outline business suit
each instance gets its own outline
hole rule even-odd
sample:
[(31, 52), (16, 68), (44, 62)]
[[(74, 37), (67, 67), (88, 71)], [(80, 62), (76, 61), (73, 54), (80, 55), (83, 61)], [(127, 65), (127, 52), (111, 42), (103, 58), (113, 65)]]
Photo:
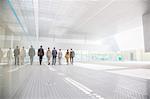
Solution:
[(42, 60), (44, 55), (44, 51), (42, 47), (39, 49), (38, 48), (38, 53), (40, 65), (42, 64)]
[(16, 49), (14, 51), (15, 63), (15, 65), (19, 65), (19, 59), (20, 51), (18, 47), (16, 47)]
[(30, 57), (30, 63), (32, 66), (33, 62), (33, 59), (35, 55), (35, 49), (31, 46), (30, 50), (29, 48), (29, 53), (28, 53)]
[(52, 50), (52, 57), (53, 55), (52, 60), (52, 65), (55, 65), (56, 63), (57, 51), (55, 48)]

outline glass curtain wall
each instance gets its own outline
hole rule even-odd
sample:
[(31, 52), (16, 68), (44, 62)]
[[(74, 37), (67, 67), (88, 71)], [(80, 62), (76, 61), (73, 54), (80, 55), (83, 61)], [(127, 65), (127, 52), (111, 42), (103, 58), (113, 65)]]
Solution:
[[(28, 51), (29, 44), (32, 44), (32, 41), (35, 38), (27, 28), (28, 24), (27, 23), (32, 20), (34, 20), (33, 18), (29, 19), (28, 14), (24, 12), (22, 12), (22, 9), (31, 10), (29, 12), (34, 16), (32, 8), (28, 9), (27, 5), (28, 6), (30, 6), (32, 2), (28, 1), (30, 0), (25, 1), (27, 0), (0, 0), (0, 49), (1, 53), (0, 54), (0, 61), (1, 65), (6, 64), (7, 64), (10, 59), (12, 60), (11, 64), (15, 63), (14, 62), (14, 56), (13, 52), (16, 47), (17, 45), (21, 51), (22, 46), (24, 46), (26, 51), (27, 49)], [(21, 8), (22, 5), (24, 5), (24, 8)], [(30, 38), (32, 37), (32, 40)], [(11, 53), (8, 52), (11, 51)], [(27, 56), (26, 58), (28, 58)]]

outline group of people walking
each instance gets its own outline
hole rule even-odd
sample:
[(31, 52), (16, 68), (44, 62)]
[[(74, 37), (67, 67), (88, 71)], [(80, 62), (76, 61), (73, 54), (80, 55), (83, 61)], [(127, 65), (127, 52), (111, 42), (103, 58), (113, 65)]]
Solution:
[(73, 61), (75, 56), (75, 52), (71, 49), (69, 53), (69, 51), (68, 48), (67, 51), (65, 55), (66, 60), (67, 64), (69, 64), (69, 60), (70, 58), (70, 63), (73, 64)]
[[(48, 65), (50, 65), (51, 64), (50, 60), (51, 62), (51, 57), (52, 55), (52, 65), (56, 65), (56, 60), (58, 56), (58, 61), (59, 65), (63, 64), (61, 63), (63, 54), (62, 53), (61, 49), (59, 49), (58, 53), (57, 50), (56, 51), (55, 46), (52, 51), (52, 53), (49, 47), (46, 53), (46, 54), (48, 61)], [(73, 60), (75, 56), (75, 52), (71, 49), (69, 53), (69, 51), (67, 48), (67, 51), (65, 55), (66, 61), (68, 66), (69, 62), (69, 57), (70, 59), (70, 63), (73, 64)], [(38, 48), (38, 53), (40, 65), (42, 64), (42, 60), (44, 55), (44, 50), (41, 45), (39, 49)]]
[[(24, 57), (26, 56), (26, 52), (24, 48), (24, 47), (20, 50), (18, 46), (17, 46), (15, 50), (14, 51), (15, 65), (19, 65), (19, 64), (23, 65), (24, 63)], [(13, 53), (11, 48), (9, 48), (8, 52), (7, 50), (7, 55), (6, 55), (8, 62), (8, 64), (11, 64), (12, 62), (13, 57)], [(5, 54), (0, 47), (0, 62), (1, 64), (2, 60), (5, 60), (3, 59)], [(19, 60), (20, 60), (20, 61), (19, 62)]]
[[(17, 45), (16, 48), (14, 50), (14, 55), (15, 61), (15, 65), (20, 65), (18, 64), (24, 65), (24, 59), (26, 56), (26, 49), (25, 51), (24, 47), (22, 47), (21, 51)], [(11, 55), (10, 53), (9, 55)], [(10, 50), (11, 52), (11, 49)], [(29, 49), (29, 51), (30, 51), (30, 50)], [(29, 54), (29, 56), (30, 56), (30, 55)]]
[[(26, 56), (26, 51), (24, 47), (23, 47), (20, 49), (17, 45), (15, 49), (14, 50), (12, 54), (11, 48), (10, 47), (7, 53), (8, 63), (11, 64), (12, 57), (13, 57), (12, 55), (14, 52), (15, 65), (24, 65), (24, 61)], [(57, 53), (57, 49), (56, 51), (55, 46), (51, 52), (51, 49), (49, 48), (47, 49), (46, 54), (47, 59), (48, 63), (49, 66), (51, 63), (51, 56), (52, 58), (52, 65), (56, 65), (56, 61), (58, 58), (58, 64), (61, 65), (62, 63), (63, 54), (60, 48)], [(68, 65), (70, 60), (70, 64), (73, 64), (73, 61), (75, 56), (75, 52), (71, 49), (70, 48), (70, 52), (68, 48), (65, 54), (65, 57), (67, 65)], [(35, 50), (31, 44), (31, 47), (29, 49), (28, 54), (30, 58), (30, 63), (32, 66), (34, 58), (34, 57), (36, 54)], [(38, 50), (37, 54), (39, 58), (39, 64), (42, 65), (43, 56), (45, 55), (44, 50), (41, 45), (40, 48)], [(0, 53), (2, 53), (2, 51), (0, 48)], [(0, 56), (0, 63), (1, 61), (1, 54)]]

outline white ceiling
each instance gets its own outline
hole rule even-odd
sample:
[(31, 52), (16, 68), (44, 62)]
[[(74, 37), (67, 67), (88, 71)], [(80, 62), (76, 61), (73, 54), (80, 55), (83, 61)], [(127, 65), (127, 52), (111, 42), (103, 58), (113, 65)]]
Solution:
[[(38, 38), (43, 37), (55, 38), (60, 39), (100, 39), (109, 36), (134, 28), (139, 27), (141, 24), (142, 15), (146, 12), (149, 5), (147, 5), (149, 1), (147, 0), (11, 0), (11, 3), (14, 8), (17, 15), (25, 31), (24, 35), (33, 36)], [(12, 11), (7, 9), (3, 12), (4, 16), (0, 17), (2, 22), (3, 21), (6, 25), (7, 27), (11, 29), (13, 33), (20, 33), (22, 27), (19, 27), (18, 22), (15, 18), (16, 17), (9, 17), (10, 13), (12, 15)], [(3, 3), (4, 4), (7, 2)]]

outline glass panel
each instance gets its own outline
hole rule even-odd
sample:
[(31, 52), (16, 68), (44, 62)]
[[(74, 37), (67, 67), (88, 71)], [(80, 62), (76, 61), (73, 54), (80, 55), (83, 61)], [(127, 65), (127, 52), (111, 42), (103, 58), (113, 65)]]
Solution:
[[(33, 36), (35, 32), (34, 33), (34, 28), (30, 27), (31, 25), (31, 21), (33, 23), (34, 19), (33, 8), (30, 8), (28, 7), (32, 5), (32, 0), (18, 0), (20, 1), (12, 0), (0, 0), (0, 50), (0, 62), (2, 65), (6, 63), (8, 63), (8, 52), (10, 47), (11, 49), (11, 58), (12, 56), (11, 60), (14, 60), (13, 53), (12, 53), (15, 47), (18, 46), (20, 48), (24, 46), (27, 48), (30, 41), (31, 40), (27, 37), (29, 36)], [(10, 63), (14, 63), (13, 61)], [(35, 24), (32, 24), (33, 25)]]

